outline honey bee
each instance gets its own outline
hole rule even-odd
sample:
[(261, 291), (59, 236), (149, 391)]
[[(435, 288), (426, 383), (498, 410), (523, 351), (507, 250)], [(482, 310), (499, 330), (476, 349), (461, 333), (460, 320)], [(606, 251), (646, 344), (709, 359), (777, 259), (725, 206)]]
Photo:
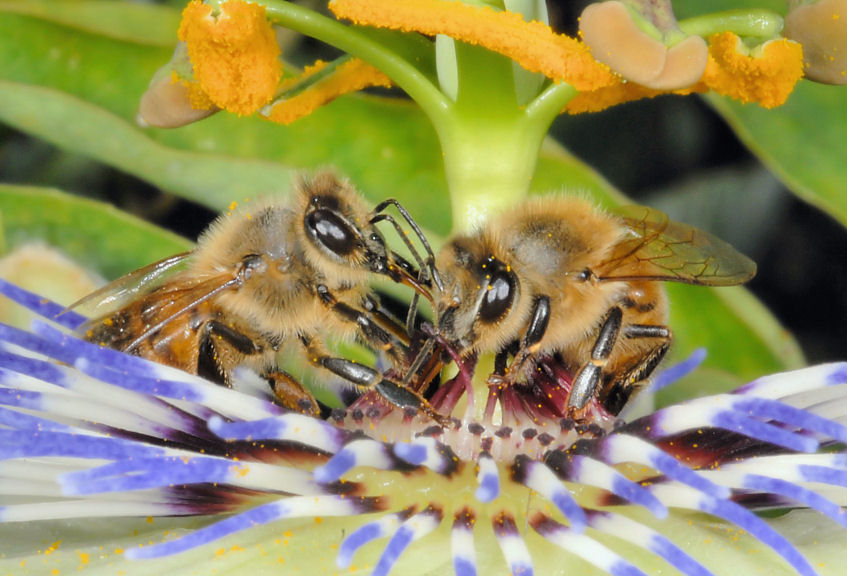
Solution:
[(725, 242), (703, 231), (669, 219), (664, 213), (645, 207), (630, 207), (621, 217), (604, 213), (583, 199), (563, 196), (531, 199), (515, 210), (495, 218), (476, 233), (452, 238), (438, 253), (436, 264), (443, 286), (436, 310), (438, 337), (465, 359), (483, 353), (495, 353), (495, 371), (489, 379), (490, 390), (515, 385), (522, 376), (532, 378), (530, 368), (540, 357), (555, 357), (574, 376), (564, 413), (578, 420), (585, 416), (586, 406), (594, 399), (612, 415), (616, 415), (650, 375), (670, 347), (672, 332), (667, 326), (668, 304), (662, 281), (672, 281), (707, 286), (725, 286), (743, 283), (755, 275), (756, 265)]
[(230, 385), (232, 370), (243, 363), (255, 369), (268, 381), (282, 406), (315, 416), (321, 410), (313, 395), (299, 382), (276, 365), (277, 353), (285, 344), (306, 352), (311, 363), (326, 369), (360, 387), (373, 388), (392, 404), (433, 414), (423, 397), (364, 365), (331, 356), (322, 349), (322, 336), (357, 339), (403, 363), (408, 353), (408, 334), (382, 310), (367, 284), (373, 274), (386, 276), (426, 295), (414, 266), (388, 248), (375, 223), (388, 220), (401, 232), (399, 224), (383, 210), (394, 204), (422, 238), (420, 230), (398, 203), (389, 199), (372, 210), (351, 186), (327, 172), (298, 181), (292, 202), (259, 202), (218, 218), (201, 236), (195, 250), (166, 259), (124, 276), (73, 305), (93, 308), (95, 317), (81, 328), (87, 340), (200, 375), (223, 385)]

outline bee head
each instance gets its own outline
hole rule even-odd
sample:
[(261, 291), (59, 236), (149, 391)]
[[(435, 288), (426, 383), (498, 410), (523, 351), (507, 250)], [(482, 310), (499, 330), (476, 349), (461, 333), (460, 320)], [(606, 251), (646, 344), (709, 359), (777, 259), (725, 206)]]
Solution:
[(437, 268), (443, 277), (444, 288), (437, 305), (437, 320), (439, 332), (458, 350), (465, 351), (472, 349), (489, 349), (491, 340), (500, 341), (500, 336), (513, 322), (513, 310), (518, 300), (520, 285), (517, 276), (508, 264), (497, 258), (478, 237), (455, 239), (440, 252)]

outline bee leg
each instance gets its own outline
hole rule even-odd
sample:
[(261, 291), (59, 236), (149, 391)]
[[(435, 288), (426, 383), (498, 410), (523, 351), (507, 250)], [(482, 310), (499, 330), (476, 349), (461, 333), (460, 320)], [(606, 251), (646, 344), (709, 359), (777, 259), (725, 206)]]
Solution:
[[(550, 316), (550, 301), (548, 296), (539, 296), (534, 301), (532, 314), (527, 328), (516, 351), (513, 346), (518, 343), (513, 343), (499, 351), (495, 359), (495, 372), (489, 380), (489, 384), (501, 386), (514, 383), (521, 372), (525, 362), (538, 352), (541, 342), (549, 324)], [(507, 369), (505, 365), (507, 355), (514, 350), (514, 357)]]
[(197, 362), (197, 374), (220, 385), (230, 386), (229, 374), (225, 367), (226, 363), (224, 358), (235, 355), (250, 356), (257, 354), (261, 351), (250, 338), (227, 325), (215, 320), (210, 320), (201, 327), (202, 334), (200, 340)]
[(656, 345), (640, 358), (640, 360), (624, 372), (622, 377), (617, 379), (608, 386), (601, 400), (605, 408), (612, 414), (618, 414), (638, 387), (638, 383), (647, 380), (668, 351), (672, 338), (671, 330), (667, 326), (633, 324), (625, 327), (623, 333), (626, 338), (652, 338), (660, 340)]
[(364, 310), (370, 315), (377, 324), (388, 332), (399, 341), (408, 347), (410, 340), (411, 328), (405, 328), (392, 316), (382, 310), (379, 300), (373, 296), (369, 295), (364, 298), (363, 303)]
[(277, 369), (264, 373), (263, 376), (268, 382), (279, 403), (284, 407), (311, 416), (319, 416), (321, 412), (316, 399), (301, 383), (288, 373), (278, 368)]
[(380, 372), (362, 364), (340, 358), (323, 356), (316, 359), (317, 363), (334, 374), (362, 388), (376, 390), (385, 400), (402, 409), (412, 409), (418, 412), (422, 412), (443, 426), (450, 426), (450, 419), (440, 415), (432, 408), (428, 401), (416, 392), (402, 385), (384, 377)]
[(585, 407), (594, 396), (599, 386), (602, 376), (602, 371), (610, 356), (621, 330), (622, 318), (622, 310), (618, 307), (613, 307), (609, 311), (602, 325), (591, 354), (591, 359), (582, 366), (574, 379), (568, 400), (568, 409), (572, 412), (578, 411)]
[(366, 313), (338, 300), (325, 285), (318, 285), (315, 289), (320, 300), (335, 313), (358, 326), (360, 334), (365, 342), (377, 349), (389, 354), (396, 359), (404, 361), (408, 352), (408, 348), (406, 344), (380, 326), (376, 320), (371, 318)]

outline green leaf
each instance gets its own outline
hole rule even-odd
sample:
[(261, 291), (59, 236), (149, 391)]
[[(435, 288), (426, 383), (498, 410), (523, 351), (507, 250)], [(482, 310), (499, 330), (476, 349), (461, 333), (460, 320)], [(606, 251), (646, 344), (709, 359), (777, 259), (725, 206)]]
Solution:
[(59, 249), (72, 258), (89, 266), (109, 278), (113, 278), (163, 258), (192, 248), (191, 242), (105, 204), (73, 196), (54, 190), (21, 186), (0, 185), (0, 214), (7, 251), (34, 241), (45, 242)]
[(150, 45), (173, 47), (179, 23), (179, 15), (176, 11), (162, 6), (102, 1), (54, 0), (41, 1), (37, 0), (19, 0), (0, 2), (0, 11), (30, 15), (83, 31), (90, 32), (107, 37)]
[(724, 117), (743, 142), (799, 197), (832, 215), (843, 224), (847, 225), (847, 168), (845, 164), (844, 130), (847, 125), (847, 87), (822, 85), (803, 80), (797, 87), (785, 105), (772, 111), (753, 105), (743, 105), (719, 96), (710, 96), (708, 100)]

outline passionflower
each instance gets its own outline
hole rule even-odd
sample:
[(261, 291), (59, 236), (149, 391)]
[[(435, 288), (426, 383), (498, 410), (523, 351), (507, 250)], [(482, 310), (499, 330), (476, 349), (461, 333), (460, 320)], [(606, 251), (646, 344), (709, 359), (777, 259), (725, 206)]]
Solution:
[[(799, 550), (815, 555), (816, 547), (794, 542), (774, 526), (790, 524), (757, 516), (759, 510), (810, 508), (847, 528), (847, 452), (847, 364), (830, 364), (762, 378), (731, 393), (688, 401), (633, 419), (579, 427), (567, 419), (512, 428), (474, 421), (469, 411), (455, 411), (452, 427), (433, 426), (418, 415), (401, 414), (367, 396), (324, 420), (282, 410), (246, 371), (231, 390), (177, 370), (84, 342), (46, 323), (36, 322), (30, 331), (0, 325), (0, 489), (3, 495), (0, 522), (11, 526), (0, 566), (15, 574), (56, 572), (58, 566), (109, 566), (130, 573), (191, 567), (204, 572), (235, 573), (270, 566), (307, 573), (341, 570), (387, 573), (550, 573), (593, 567), (608, 574), (644, 574), (672, 567), (684, 574), (730, 573), (719, 557), (725, 548), (747, 550), (755, 562), (773, 562), (807, 575), (836, 568), (815, 564)], [(85, 318), (10, 284), (0, 282), (0, 292), (66, 328), (77, 327)], [(13, 530), (43, 525), (43, 544), (27, 549), (28, 537)], [(104, 541), (79, 540), (79, 529)], [(110, 536), (104, 536), (102, 519), (111, 519)]]

